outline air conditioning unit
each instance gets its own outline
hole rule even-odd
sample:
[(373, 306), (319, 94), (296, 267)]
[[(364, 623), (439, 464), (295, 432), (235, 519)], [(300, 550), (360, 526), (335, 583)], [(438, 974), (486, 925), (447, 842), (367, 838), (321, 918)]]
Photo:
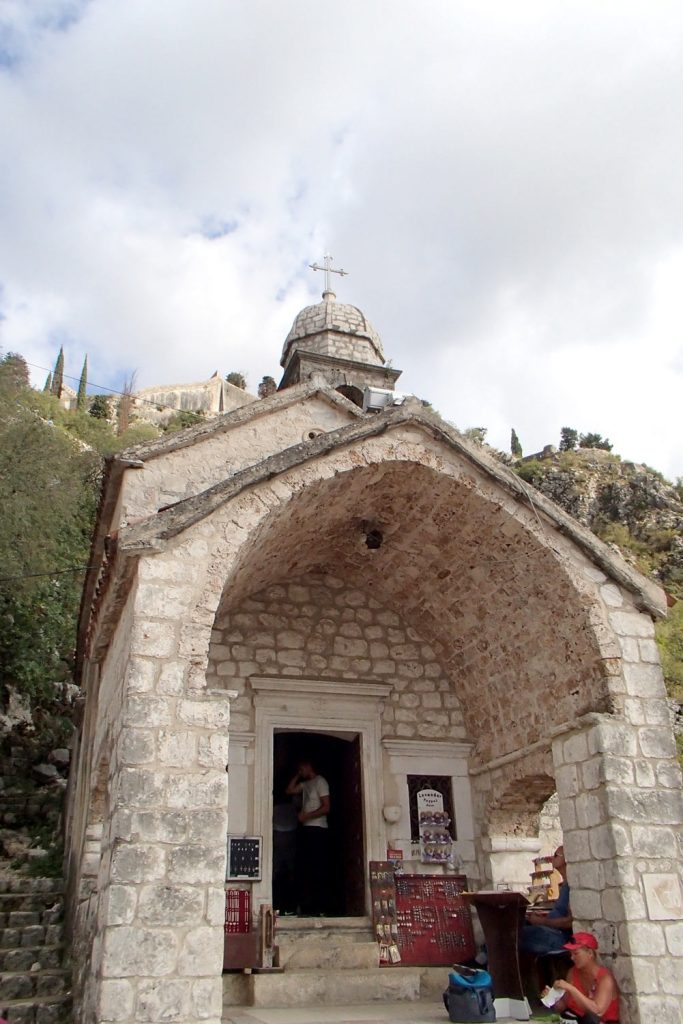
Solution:
[(405, 396), (392, 390), (373, 387), (366, 387), (364, 391), (363, 402), (363, 412), (378, 412), (390, 405), (399, 405), (403, 403)]

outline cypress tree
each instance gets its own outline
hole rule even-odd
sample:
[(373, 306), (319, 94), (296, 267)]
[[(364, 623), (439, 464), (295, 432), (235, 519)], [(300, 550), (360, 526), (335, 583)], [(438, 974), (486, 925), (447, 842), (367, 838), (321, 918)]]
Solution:
[(77, 397), (77, 409), (81, 411), (85, 410), (87, 398), (86, 397), (87, 375), (87, 354), (85, 358), (79, 383)]
[(512, 428), (511, 433), (511, 453), (514, 457), (521, 458), (523, 454), (523, 450), (518, 436), (514, 428)]
[(63, 347), (60, 348), (53, 375), (51, 391), (57, 398), (61, 397), (63, 386), (63, 380), (64, 360)]
[(43, 390), (44, 393), (52, 393), (52, 384), (53, 376), (51, 370), (47, 376)]

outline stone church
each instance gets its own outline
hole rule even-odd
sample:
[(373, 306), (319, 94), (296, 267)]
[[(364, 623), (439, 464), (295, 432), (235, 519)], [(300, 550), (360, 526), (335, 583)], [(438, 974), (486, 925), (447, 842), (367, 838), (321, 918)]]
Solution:
[(108, 462), (79, 627), (79, 669), (86, 700), (75, 752), (67, 824), (68, 874), (78, 1022), (221, 1022), (227, 836), (262, 837), (261, 872), (249, 886), (253, 919), (272, 899), (273, 794), (302, 750), (312, 751), (330, 782), (336, 814), (334, 912), (324, 934), (333, 944), (335, 928), (368, 926), (368, 862), (399, 848), (409, 865), (415, 853), (414, 786), (425, 778), (445, 794), (455, 824), (454, 856), (472, 887), (494, 888), (521, 858), (530, 866), (542, 806), (557, 792), (576, 927), (592, 929), (619, 980), (626, 1024), (681, 1024), (683, 933), (680, 870), (681, 787), (652, 624), (666, 612), (664, 594), (574, 520), (416, 400), (393, 394), (399, 372), (386, 364), (381, 338), (359, 309), (338, 302), (328, 286), (321, 302), (299, 313), (284, 343), (279, 392), (202, 424), (115, 456)]

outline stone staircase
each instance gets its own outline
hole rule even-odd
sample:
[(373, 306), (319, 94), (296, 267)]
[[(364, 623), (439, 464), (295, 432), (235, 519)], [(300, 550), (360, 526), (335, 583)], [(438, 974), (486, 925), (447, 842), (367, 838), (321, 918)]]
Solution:
[(378, 950), (369, 920), (364, 918), (314, 919), (281, 918), (278, 923), (276, 940), (279, 948), (281, 972), (225, 973), (223, 992), (224, 1020), (230, 1020), (231, 1008), (241, 1006), (265, 1007), (344, 1006), (376, 1003), (415, 1002), (426, 999), (439, 1001), (447, 982), (447, 968), (403, 967), (379, 967)]
[(62, 919), (63, 900), (61, 879), (35, 878), (9, 871), (0, 876), (0, 1003), (10, 1024), (64, 1024), (71, 1019), (70, 972), (63, 966)]

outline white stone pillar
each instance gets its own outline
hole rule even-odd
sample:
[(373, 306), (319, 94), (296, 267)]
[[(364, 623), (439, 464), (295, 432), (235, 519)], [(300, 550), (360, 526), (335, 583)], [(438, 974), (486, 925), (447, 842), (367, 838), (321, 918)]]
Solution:
[(220, 1024), (222, 1009), (222, 973), (227, 814), (229, 691), (205, 691), (192, 696), (158, 691), (130, 693), (125, 701), (112, 774), (111, 817), (103, 851), (99, 921), (98, 991), (94, 1001), (97, 1022), (169, 1022)]
[[(622, 1023), (627, 1024), (681, 1024), (683, 1017), (683, 905), (679, 843), (683, 811), (683, 802), (671, 726), (661, 720), (661, 700), (653, 697), (650, 702), (640, 702), (641, 723), (634, 722), (635, 707), (627, 717), (591, 713), (554, 738), (553, 750), (575, 929), (584, 928), (596, 932), (605, 964), (615, 971), (622, 995)], [(648, 673), (655, 666), (641, 666)]]

